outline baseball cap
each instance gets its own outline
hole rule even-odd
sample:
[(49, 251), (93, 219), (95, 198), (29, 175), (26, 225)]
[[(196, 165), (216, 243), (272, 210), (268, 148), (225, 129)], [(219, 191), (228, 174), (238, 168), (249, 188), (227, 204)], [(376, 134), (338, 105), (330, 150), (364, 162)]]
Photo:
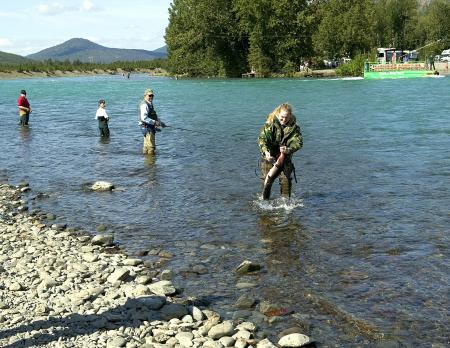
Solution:
[(144, 93), (144, 96), (149, 95), (154, 95), (154, 94), (152, 89), (146, 89)]

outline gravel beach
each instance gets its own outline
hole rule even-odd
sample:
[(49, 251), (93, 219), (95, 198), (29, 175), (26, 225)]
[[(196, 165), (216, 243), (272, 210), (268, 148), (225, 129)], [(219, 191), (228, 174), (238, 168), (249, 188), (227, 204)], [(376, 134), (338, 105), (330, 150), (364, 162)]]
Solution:
[(196, 302), (196, 298), (184, 298), (171, 280), (171, 271), (157, 269), (154, 264), (135, 258), (129, 258), (113, 242), (112, 235), (93, 235), (67, 228), (64, 224), (45, 224), (38, 217), (28, 213), (28, 201), (23, 197), (30, 189), (26, 183), (15, 186), (0, 183), (0, 347), (29, 347), (33, 346), (54, 347), (215, 347), (260, 348), (314, 346), (309, 337), (300, 333), (288, 333), (277, 342), (271, 342), (254, 323), (237, 319), (229, 320)]

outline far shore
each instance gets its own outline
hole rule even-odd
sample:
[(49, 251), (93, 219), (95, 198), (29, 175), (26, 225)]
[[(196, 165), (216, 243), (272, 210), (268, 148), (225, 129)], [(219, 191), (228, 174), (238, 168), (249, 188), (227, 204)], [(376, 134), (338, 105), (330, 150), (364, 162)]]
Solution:
[[(75, 77), (84, 76), (107, 75), (120, 75), (124, 74), (125, 78), (128, 72), (120, 69), (114, 70), (95, 69), (91, 71), (80, 71), (76, 70), (70, 71), (59, 71), (61, 70), (38, 72), (30, 71), (18, 72), (20, 71), (0, 72), (0, 80), (31, 78), (58, 77)], [(310, 70), (296, 73), (294, 77), (299, 78), (328, 78), (337, 76), (335, 69), (321, 69), (317, 70)], [(131, 74), (147, 74), (151, 76), (170, 76), (164, 69), (140, 69), (131, 72)], [(181, 76), (175, 76), (178, 78), (185, 78)]]
[[(119, 69), (115, 70), (95, 69), (91, 71), (80, 71), (76, 70), (70, 71), (62, 71), (58, 70), (52, 71), (34, 72), (36, 71), (25, 71), (21, 72), (17, 71), (4, 72), (0, 72), (0, 80), (14, 79), (31, 78), (56, 77), (74, 77), (83, 76), (106, 75), (125, 75), (129, 72), (124, 70)], [(148, 74), (154, 76), (167, 76), (167, 72), (161, 69), (140, 69), (131, 72), (131, 74)]]

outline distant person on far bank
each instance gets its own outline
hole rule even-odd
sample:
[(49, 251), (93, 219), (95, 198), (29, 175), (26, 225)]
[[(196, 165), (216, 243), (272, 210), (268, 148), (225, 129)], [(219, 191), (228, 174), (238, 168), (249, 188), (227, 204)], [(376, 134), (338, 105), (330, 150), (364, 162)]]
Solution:
[(28, 101), (26, 97), (26, 93), (27, 94), (25, 90), (21, 90), (21, 94), (19, 97), (17, 102), (20, 120), (20, 124), (24, 126), (27, 126), (29, 122), (29, 116), (32, 111), (32, 110)]
[(279, 177), (281, 195), (287, 197), (291, 197), (292, 185), (292, 180), (291, 175), (295, 170), (292, 160), (293, 153), (300, 149), (303, 145), (303, 140), (301, 130), (292, 111), (292, 107), (288, 104), (284, 103), (275, 108), (268, 116), (258, 138), (258, 142), (261, 155), (261, 169), (264, 180), (263, 189), (263, 199), (269, 199), (273, 182)]
[(429, 56), (429, 70), (435, 70), (434, 56), (433, 58), (433, 56)]
[(106, 109), (105, 111), (106, 101), (102, 99), (98, 101), (98, 107), (95, 118), (98, 120), (99, 131), (102, 138), (108, 138), (110, 135), (109, 126), (108, 128), (109, 117), (107, 114)]
[(139, 124), (142, 133), (144, 137), (143, 148), (143, 154), (154, 154), (156, 150), (156, 138), (155, 136), (156, 132), (161, 130), (160, 128), (166, 127), (165, 123), (159, 120), (153, 104), (154, 93), (153, 93), (152, 89), (146, 89), (144, 92), (144, 99), (140, 102), (139, 109)]

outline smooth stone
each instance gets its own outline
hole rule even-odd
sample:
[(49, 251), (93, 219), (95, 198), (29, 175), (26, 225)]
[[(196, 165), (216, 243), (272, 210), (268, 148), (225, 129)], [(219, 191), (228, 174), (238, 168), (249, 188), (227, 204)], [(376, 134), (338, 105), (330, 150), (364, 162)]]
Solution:
[(305, 345), (311, 342), (310, 338), (308, 336), (298, 333), (292, 333), (294, 334), (290, 334), (283, 337), (278, 341), (278, 345), (282, 347), (300, 347)]
[(94, 245), (109, 246), (113, 245), (113, 241), (114, 239), (113, 235), (109, 234), (100, 234), (95, 236), (94, 236), (91, 241), (92, 244)]
[(209, 337), (215, 340), (220, 338), (224, 336), (232, 336), (232, 335), (234, 331), (234, 327), (231, 321), (224, 321), (223, 323), (215, 325), (208, 331), (208, 337)]

